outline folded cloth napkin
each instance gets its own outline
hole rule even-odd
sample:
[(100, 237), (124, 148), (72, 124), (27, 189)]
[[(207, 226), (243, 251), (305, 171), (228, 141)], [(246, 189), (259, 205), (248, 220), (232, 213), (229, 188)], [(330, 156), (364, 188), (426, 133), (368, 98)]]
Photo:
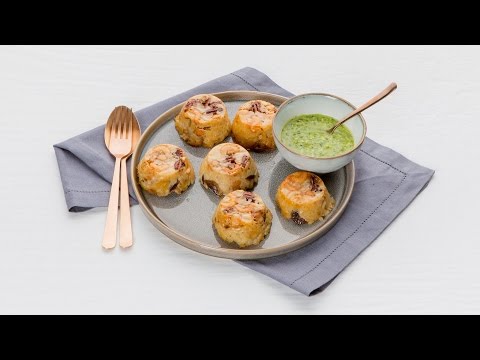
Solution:
[[(252, 261), (238, 261), (243, 265), (260, 272), (306, 295), (310, 295), (317, 290), (322, 290), (392, 222), (396, 217), (418, 194), (428, 183), (433, 175), (434, 171), (416, 164), (394, 151), (378, 144), (367, 138), (355, 158), (356, 179), (352, 197), (343, 216), (331, 230), (320, 239), (300, 249), (282, 256)], [(94, 207), (107, 207), (114, 165), (114, 161), (104, 144), (103, 125), (54, 146), (68, 209), (73, 212), (84, 211)], [(210, 93), (231, 90), (255, 90), (287, 96), (293, 95), (279, 86), (263, 73), (253, 68), (244, 68), (206, 83), (188, 91), (136, 112), (142, 131), (159, 115), (174, 106), (199, 93)], [(137, 203), (132, 188), (130, 188), (131, 203)]]

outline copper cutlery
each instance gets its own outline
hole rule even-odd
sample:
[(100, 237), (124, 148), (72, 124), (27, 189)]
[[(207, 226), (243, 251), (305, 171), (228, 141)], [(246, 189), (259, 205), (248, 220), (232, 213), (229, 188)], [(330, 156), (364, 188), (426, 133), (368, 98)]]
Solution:
[(374, 97), (356, 109), (340, 120), (340, 121), (327, 131), (328, 133), (332, 134), (337, 128), (350, 119), (378, 102), (387, 96), (391, 93), (397, 88), (397, 84), (393, 82), (386, 88)]
[(138, 140), (140, 133), (140, 129), (137, 121), (131, 109), (124, 106), (119, 106), (114, 109), (110, 115), (105, 128), (105, 143), (109, 151), (115, 158), (115, 163), (106, 221), (102, 244), (105, 249), (110, 249), (116, 247), (117, 237), (117, 227), (119, 204), (119, 192), (121, 197), (120, 206), (120, 247), (128, 247), (132, 245), (133, 241), (129, 203), (128, 184), (126, 166), (126, 160), (132, 153)]

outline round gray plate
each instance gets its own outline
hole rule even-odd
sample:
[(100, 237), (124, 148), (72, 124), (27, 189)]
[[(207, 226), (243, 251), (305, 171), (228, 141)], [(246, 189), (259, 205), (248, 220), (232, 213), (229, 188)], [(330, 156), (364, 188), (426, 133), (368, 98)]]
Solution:
[[(302, 247), (317, 239), (331, 228), (343, 213), (352, 193), (354, 181), (354, 167), (353, 162), (333, 173), (321, 175), (329, 191), (336, 201), (335, 208), (326, 218), (311, 225), (298, 226), (290, 220), (284, 219), (275, 204), (275, 194), (278, 187), (287, 175), (298, 170), (283, 159), (277, 151), (265, 153), (250, 152), (257, 164), (260, 174), (259, 182), (254, 191), (259, 194), (272, 212), (273, 217), (271, 231), (268, 237), (257, 246), (242, 249), (224, 242), (218, 237), (212, 225), (212, 217), (220, 198), (202, 187), (198, 180), (198, 173), (201, 162), (210, 149), (192, 147), (183, 142), (175, 129), (173, 119), (183, 106), (183, 102), (161, 115), (149, 126), (141, 137), (138, 146), (133, 155), (132, 172), (133, 186), (138, 200), (148, 219), (163, 233), (183, 246), (202, 253), (214, 256), (235, 259), (256, 259), (280, 255)], [(174, 144), (184, 149), (192, 163), (197, 178), (194, 185), (180, 195), (172, 194), (166, 197), (158, 197), (145, 191), (139, 186), (136, 171), (137, 164), (149, 148), (160, 143)], [(264, 100), (278, 106), (287, 98), (278, 95), (249, 91), (233, 91), (214, 94), (225, 102), (229, 115), (232, 120), (239, 106), (246, 101), (256, 99)], [(224, 142), (231, 142), (230, 137)]]

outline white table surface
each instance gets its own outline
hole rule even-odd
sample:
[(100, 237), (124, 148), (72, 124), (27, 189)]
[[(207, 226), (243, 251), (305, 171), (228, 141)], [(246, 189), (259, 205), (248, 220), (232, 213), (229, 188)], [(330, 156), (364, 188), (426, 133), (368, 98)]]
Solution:
[[(0, 47), (0, 149), (2, 153), (0, 251), (0, 313), (202, 313), (309, 314), (356, 313), (480, 313), (480, 213), (476, 206), (480, 199), (479, 141), (480, 135), (480, 47), (370, 47), (331, 46), (297, 47), (247, 46), (141, 47), (96, 46)], [(277, 282), (228, 260), (214, 258), (192, 252), (166, 238), (149, 223), (138, 206), (132, 208), (135, 244), (131, 251), (102, 251), (100, 244), (105, 218), (104, 208), (76, 214), (67, 212), (55, 157), (52, 145), (103, 123), (114, 106), (124, 104), (138, 109), (245, 66), (252, 66), (264, 72), (279, 84), (294, 93), (320, 91), (338, 94), (358, 105), (392, 81), (398, 82), (399, 89), (387, 99), (365, 113), (369, 137), (436, 171), (428, 187), (323, 293), (307, 297)]]

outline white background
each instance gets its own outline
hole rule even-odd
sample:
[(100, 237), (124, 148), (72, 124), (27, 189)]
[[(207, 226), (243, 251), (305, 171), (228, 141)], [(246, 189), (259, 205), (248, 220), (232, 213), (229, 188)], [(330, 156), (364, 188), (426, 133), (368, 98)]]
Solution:
[[(301, 314), (358, 313), (480, 313), (480, 213), (477, 207), (480, 197), (479, 143), (480, 135), (480, 47), (370, 47), (331, 46), (301, 47), (239, 46), (150, 47), (56, 46), (52, 47), (0, 47), (0, 106), (2, 169), (0, 192), (0, 313), (297, 313)], [(112, 108), (121, 103), (138, 109), (245, 66), (252, 66), (264, 72), (280, 85), (294, 93), (321, 91), (340, 95), (358, 106), (392, 81), (398, 82), (399, 89), (387, 99), (365, 112), (369, 137), (436, 171), (430, 185), (397, 219), (393, 224), (342, 273), (325, 292), (307, 297), (277, 282), (228, 260), (214, 258), (192, 252), (169, 240), (151, 225), (137, 206), (132, 209), (135, 243), (131, 250), (102, 251), (100, 244), (105, 218), (104, 209), (75, 214), (67, 212), (55, 157), (52, 145), (105, 122)]]

